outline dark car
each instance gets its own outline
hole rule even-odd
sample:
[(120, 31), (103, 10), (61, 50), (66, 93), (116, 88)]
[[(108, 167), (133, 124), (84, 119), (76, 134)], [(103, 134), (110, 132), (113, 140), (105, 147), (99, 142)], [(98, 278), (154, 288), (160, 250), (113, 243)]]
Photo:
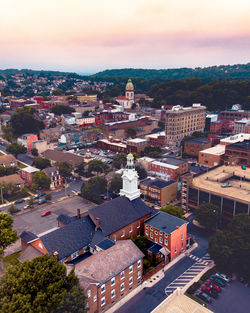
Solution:
[(46, 193), (40, 193), (40, 195), (39, 193), (37, 197), (40, 198), (46, 195)]
[(24, 199), (20, 199), (20, 200), (15, 201), (15, 204), (19, 204), (25, 202), (25, 200)]
[(196, 296), (198, 297), (202, 300), (207, 303), (211, 303), (211, 297), (204, 293), (205, 292), (201, 292)]
[(46, 203), (46, 200), (44, 199), (39, 199), (38, 204), (40, 205)]
[(216, 299), (217, 297), (218, 299), (218, 292), (214, 289), (211, 287), (206, 286), (202, 286), (201, 288), (202, 292), (203, 292)]
[(40, 215), (42, 216), (40, 217), (44, 217), (51, 214), (51, 212), (52, 211), (48, 210), (46, 211)]
[(226, 285), (226, 283), (217, 277), (215, 276), (211, 276), (210, 279), (210, 281), (214, 282), (221, 287), (225, 287)]

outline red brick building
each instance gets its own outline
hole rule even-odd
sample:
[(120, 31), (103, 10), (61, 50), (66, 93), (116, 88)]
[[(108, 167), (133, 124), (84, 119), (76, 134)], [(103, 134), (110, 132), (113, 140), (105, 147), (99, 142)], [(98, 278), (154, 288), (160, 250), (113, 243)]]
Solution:
[(199, 154), (199, 151), (209, 148), (212, 146), (212, 141), (208, 138), (194, 138), (194, 139), (186, 141), (185, 140), (184, 147), (184, 153), (190, 156), (193, 156), (198, 158)]
[(250, 140), (243, 140), (245, 141), (235, 143), (228, 145), (225, 146), (225, 151), (224, 160), (230, 164), (234, 164), (243, 165), (249, 167), (250, 167)]
[(33, 182), (33, 175), (40, 170), (34, 167), (29, 166), (24, 168), (23, 167), (20, 171), (20, 175), (21, 177), (25, 182), (25, 184), (29, 184), (27, 185), (32, 186)]
[(36, 141), (38, 141), (38, 136), (35, 134), (25, 134), (23, 135), (17, 139), (17, 142), (20, 144), (24, 145), (27, 149), (29, 151), (31, 151), (32, 147), (32, 143)]
[(165, 132), (166, 131), (154, 134), (150, 134), (146, 136), (146, 138), (148, 141), (149, 145), (163, 147), (165, 146)]
[(186, 249), (187, 245), (188, 236), (187, 235), (187, 226), (188, 222), (174, 216), (161, 211), (147, 220), (146, 219), (144, 226), (144, 234), (146, 238), (154, 243), (163, 247), (169, 252), (169, 256), (170, 260), (171, 260)]

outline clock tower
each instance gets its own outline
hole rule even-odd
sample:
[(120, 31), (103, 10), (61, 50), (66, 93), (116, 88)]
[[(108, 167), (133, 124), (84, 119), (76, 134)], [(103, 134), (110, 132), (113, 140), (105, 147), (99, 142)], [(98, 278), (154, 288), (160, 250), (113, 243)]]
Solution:
[(128, 154), (127, 159), (127, 164), (122, 176), (123, 185), (121, 190), (120, 191), (120, 196), (125, 196), (131, 201), (139, 197), (140, 197), (140, 189), (138, 189), (138, 179), (139, 177), (136, 170), (135, 171), (134, 162), (134, 158), (132, 154)]

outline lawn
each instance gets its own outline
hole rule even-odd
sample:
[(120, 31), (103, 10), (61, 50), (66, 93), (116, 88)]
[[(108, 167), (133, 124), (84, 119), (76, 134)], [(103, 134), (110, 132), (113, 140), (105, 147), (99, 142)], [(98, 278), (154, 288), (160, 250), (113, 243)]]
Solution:
[(19, 161), (17, 163), (19, 168), (22, 168), (20, 169), (27, 167), (26, 165)]

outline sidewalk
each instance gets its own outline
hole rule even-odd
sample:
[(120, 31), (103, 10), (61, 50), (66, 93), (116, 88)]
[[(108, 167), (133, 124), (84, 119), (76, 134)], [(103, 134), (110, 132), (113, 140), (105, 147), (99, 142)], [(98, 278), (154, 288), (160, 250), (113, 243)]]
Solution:
[(198, 243), (194, 243), (192, 247), (179, 255), (172, 261), (165, 266), (163, 272), (163, 269), (159, 271), (152, 276), (147, 280), (142, 283), (128, 294), (121, 299), (105, 312), (108, 313), (112, 313), (117, 312), (115, 311), (124, 305), (124, 304), (132, 298), (146, 287), (148, 288), (151, 287), (160, 281), (165, 276), (165, 272), (178, 262), (184, 257), (196, 248), (198, 247)]

